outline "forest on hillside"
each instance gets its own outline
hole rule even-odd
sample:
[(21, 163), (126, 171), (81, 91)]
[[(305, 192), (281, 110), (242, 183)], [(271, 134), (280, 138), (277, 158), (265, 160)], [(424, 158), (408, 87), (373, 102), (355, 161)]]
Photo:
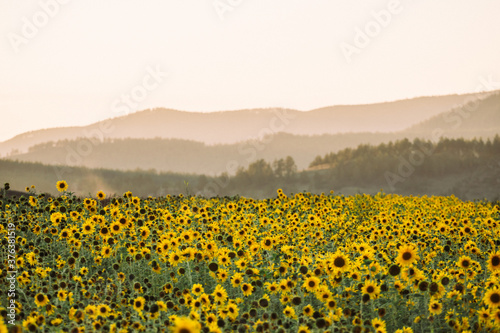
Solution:
[(497, 199), (500, 194), (500, 138), (498, 134), (494, 139), (483, 140), (443, 139), (436, 143), (417, 139), (411, 141), (407, 139), (376, 145), (361, 145), (354, 149), (349, 148), (314, 158), (310, 163), (308, 170), (299, 171), (293, 158), (289, 156), (268, 162), (260, 158), (246, 167), (238, 166), (232, 174), (225, 172), (216, 176), (159, 172), (151, 170), (122, 171), (51, 165), (37, 163), (0, 160), (0, 182), (11, 182), (12, 188), (19, 189), (35, 184), (38, 190), (56, 194), (53, 184), (63, 178), (71, 185), (70, 190), (83, 195), (93, 195), (98, 189), (110, 194), (119, 195), (132, 188), (139, 196), (175, 194), (214, 196), (231, 196), (238, 195), (259, 198), (273, 196), (279, 187), (287, 193), (307, 191), (317, 193), (333, 190), (340, 194), (373, 193), (383, 190), (387, 193), (422, 195), (447, 195), (454, 194), (464, 199)]

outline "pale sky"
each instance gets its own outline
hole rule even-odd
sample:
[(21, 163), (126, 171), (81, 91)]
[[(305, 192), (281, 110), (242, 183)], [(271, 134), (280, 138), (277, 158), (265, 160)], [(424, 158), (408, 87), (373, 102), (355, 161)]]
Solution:
[(483, 78), (489, 77), (500, 84), (500, 1), (496, 0), (399, 0), (372, 1), (332, 0), (159, 0), (144, 1), (119, 0), (46, 0), (34, 1), (0, 0), (0, 142), (28, 130), (52, 127), (82, 125), (152, 107), (163, 107), (189, 111), (217, 111), (261, 107), (285, 107), (303, 110), (332, 105), (380, 102), (421, 96), (474, 92)]

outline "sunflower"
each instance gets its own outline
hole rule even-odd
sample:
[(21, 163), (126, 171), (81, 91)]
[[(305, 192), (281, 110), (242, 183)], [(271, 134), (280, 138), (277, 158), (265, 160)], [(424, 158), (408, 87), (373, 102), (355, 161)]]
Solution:
[(333, 298), (331, 298), (326, 301), (326, 306), (329, 310), (333, 310), (335, 309), (337, 305), (336, 302)]
[(239, 310), (237, 305), (233, 303), (230, 304), (229, 303), (226, 309), (228, 317), (233, 321), (236, 320), (239, 314)]
[(298, 329), (298, 331), (296, 332), (301, 333), (309, 333), (311, 332), (308, 326), (304, 325), (301, 325)]
[(82, 224), (82, 233), (85, 235), (89, 235), (93, 233), (94, 233), (95, 229), (94, 225), (89, 221), (86, 221), (86, 222)]
[(496, 309), (498, 310), (495, 312), (493, 317), (496, 324), (499, 325), (500, 325), (500, 309)]
[(181, 262), (182, 262), (183, 257), (182, 257), (181, 253), (177, 252), (172, 252), (169, 257), (169, 260), (168, 260), (171, 265), (175, 267)]
[(307, 278), (304, 283), (303, 286), (307, 291), (311, 292), (315, 292), (319, 286), (320, 282), (320, 279), (314, 276), (310, 276), (312, 277)]
[(291, 306), (286, 306), (284, 310), (283, 309), (283, 313), (286, 317), (294, 319), (298, 319), (297, 318), (294, 308), (290, 307)]
[(478, 317), (479, 323), (485, 323), (489, 322), (491, 318), (491, 314), (489, 310), (490, 309), (485, 309), (484, 306), (481, 310), (477, 310)]
[(32, 196), (29, 197), (29, 202), (31, 206), (36, 207), (38, 202), (37, 198), (36, 198)]
[(218, 284), (212, 294), (214, 297), (215, 301), (225, 302), (225, 301), (227, 298), (227, 293), (224, 288), (220, 285)]
[(47, 305), (49, 302), (49, 300), (46, 295), (40, 293), (35, 296), (35, 302), (38, 307), (41, 307)]
[(361, 290), (362, 290), (363, 294), (368, 294), (370, 297), (370, 299), (374, 299), (377, 298), (380, 293), (381, 289), (379, 285), (374, 281), (370, 280), (366, 280)]
[(372, 327), (373, 326), (379, 333), (379, 330), (385, 330), (386, 328), (386, 322), (384, 320), (377, 318), (375, 318), (371, 320)]
[(270, 237), (266, 237), (261, 241), (261, 245), (262, 249), (266, 250), (270, 250), (273, 246), (273, 239)]
[(112, 234), (116, 235), (120, 233), (122, 228), (122, 224), (117, 221), (115, 221), (110, 225), (110, 229)]
[(349, 260), (346, 255), (339, 251), (338, 251), (331, 257), (330, 262), (334, 272), (343, 272), (348, 270), (350, 265)]
[(200, 284), (194, 284), (192, 288), (192, 293), (197, 296), (201, 295), (204, 291), (204, 289), (202, 285)]
[(67, 291), (63, 289), (60, 289), (57, 293), (57, 298), (61, 301), (65, 301), (68, 295)]
[(235, 262), (236, 266), (241, 270), (244, 270), (248, 265), (245, 259), (241, 259)]
[(485, 294), (483, 298), (484, 303), (490, 307), (488, 308), (498, 308), (500, 305), (500, 290), (496, 287), (493, 288), (488, 290)]
[(243, 279), (243, 277), (241, 273), (235, 273), (231, 278), (231, 283), (233, 287), (237, 287), (242, 283)]
[(442, 312), (443, 308), (442, 304), (435, 300), (431, 300), (428, 308), (429, 312), (434, 315), (438, 315)]
[(458, 261), (457, 266), (464, 269), (468, 269), (471, 268), (472, 264), (473, 263), (471, 258), (467, 256), (461, 256)]
[[(99, 304), (97, 307), (96, 311), (97, 315), (99, 315), (103, 317), (106, 317), (110, 315), (111, 313), (111, 308), (106, 304)], [(135, 303), (134, 301), (134, 305), (135, 307)]]
[(492, 272), (499, 271), (500, 269), (500, 252), (494, 252), (496, 253), (491, 253), (488, 260), (488, 269)]
[(409, 266), (417, 260), (419, 259), (419, 257), (416, 250), (414, 245), (410, 244), (408, 245), (404, 245), (399, 248), (398, 253), (397, 259), (396, 259), (399, 264), (403, 266)]
[(143, 310), (145, 303), (145, 298), (141, 296), (138, 296), (133, 302), (133, 307), (137, 312), (141, 312)]
[(253, 286), (251, 284), (245, 283), (241, 285), (241, 289), (245, 297), (246, 296), (250, 296), (252, 294), (253, 290)]
[(104, 200), (106, 198), (106, 194), (102, 191), (98, 191), (96, 195), (97, 199), (102, 200)]
[(174, 326), (172, 332), (175, 333), (199, 333), (201, 330), (201, 326), (199, 322), (191, 319), (187, 317), (175, 317), (174, 320)]
[(313, 307), (309, 304), (308, 305), (304, 307), (302, 312), (305, 316), (310, 317), (312, 317), (314, 312), (314, 311)]
[(59, 181), (56, 183), (56, 187), (59, 192), (63, 192), (67, 190), (68, 189), (68, 185), (66, 181), (62, 180), (63, 181)]
[(101, 255), (103, 258), (107, 258), (111, 256), (112, 252), (112, 248), (109, 246), (106, 245), (102, 247), (101, 251)]

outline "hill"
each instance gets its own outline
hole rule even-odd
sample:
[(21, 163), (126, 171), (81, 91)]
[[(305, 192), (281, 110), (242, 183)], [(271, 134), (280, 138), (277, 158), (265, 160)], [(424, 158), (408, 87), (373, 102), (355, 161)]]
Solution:
[(455, 109), (440, 114), (405, 130), (391, 133), (372, 133), (368, 132), (314, 135), (298, 135), (287, 133), (271, 133), (258, 140), (248, 140), (230, 144), (216, 144), (210, 145), (192, 140), (155, 138), (151, 139), (136, 139), (132, 138), (93, 140), (84, 138), (42, 143), (29, 148), (27, 153), (12, 155), (10, 159), (60, 165), (80, 166), (121, 170), (152, 169), (162, 172), (175, 172), (214, 175), (226, 172), (233, 175), (237, 167), (246, 167), (260, 158), (268, 162), (288, 156), (293, 158), (299, 170), (307, 168), (316, 156), (339, 151), (346, 148), (354, 148), (362, 144), (370, 144), (375, 145), (390, 141), (419, 138), (437, 141), (440, 136), (451, 138), (464, 137), (468, 139), (479, 138), (493, 138), (500, 130), (500, 94), (495, 94), (478, 101), (475, 109), (466, 114), (463, 109)]
[(419, 138), (432, 139), (437, 134), (450, 138), (464, 138), (471, 139), (475, 137), (491, 137), (500, 132), (500, 91), (491, 95), (475, 99), (473, 98), (469, 99), (469, 103), (442, 113), (408, 128), (404, 132), (407, 138)]
[(290, 109), (257, 109), (206, 113), (194, 112), (186, 112), (162, 108), (143, 111), (121, 116), (82, 127), (63, 127), (27, 132), (0, 143), (0, 158), (27, 152), (29, 147), (50, 141), (73, 140), (80, 138), (96, 138), (100, 140), (122, 138), (158, 138), (192, 140), (210, 144), (230, 144), (281, 132), (299, 135), (316, 135), (352, 132), (390, 132), (402, 130), (464, 103), (467, 99), (484, 97), (492, 93), (477, 93), (473, 94), (422, 97), (391, 102), (362, 105), (345, 105), (325, 107), (304, 112)]

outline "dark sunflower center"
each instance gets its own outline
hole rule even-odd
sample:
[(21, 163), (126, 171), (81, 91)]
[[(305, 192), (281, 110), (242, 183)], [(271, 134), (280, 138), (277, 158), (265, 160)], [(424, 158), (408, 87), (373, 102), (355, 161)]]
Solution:
[(44, 295), (39, 294), (38, 296), (37, 294), (37, 299), (39, 302), (43, 302), (45, 299)]
[(500, 294), (496, 293), (493, 293), (490, 297), (490, 301), (494, 304), (496, 304), (500, 303)]
[(493, 266), (495, 267), (500, 265), (500, 256), (493, 256), (491, 260), (492, 267)]
[(311, 287), (313, 287), (317, 284), (313, 281), (309, 281), (308, 285)]
[(337, 257), (334, 261), (334, 265), (339, 268), (341, 268), (345, 266), (345, 260), (343, 258), (339, 257)]
[(463, 267), (469, 267), (470, 263), (468, 260), (464, 260), (462, 263)]
[(374, 287), (373, 286), (369, 286), (367, 289), (368, 294), (369, 293), (373, 293), (374, 291)]
[(409, 252), (405, 252), (404, 254), (403, 252), (402, 258), (405, 260), (410, 260), (412, 258), (412, 254)]

